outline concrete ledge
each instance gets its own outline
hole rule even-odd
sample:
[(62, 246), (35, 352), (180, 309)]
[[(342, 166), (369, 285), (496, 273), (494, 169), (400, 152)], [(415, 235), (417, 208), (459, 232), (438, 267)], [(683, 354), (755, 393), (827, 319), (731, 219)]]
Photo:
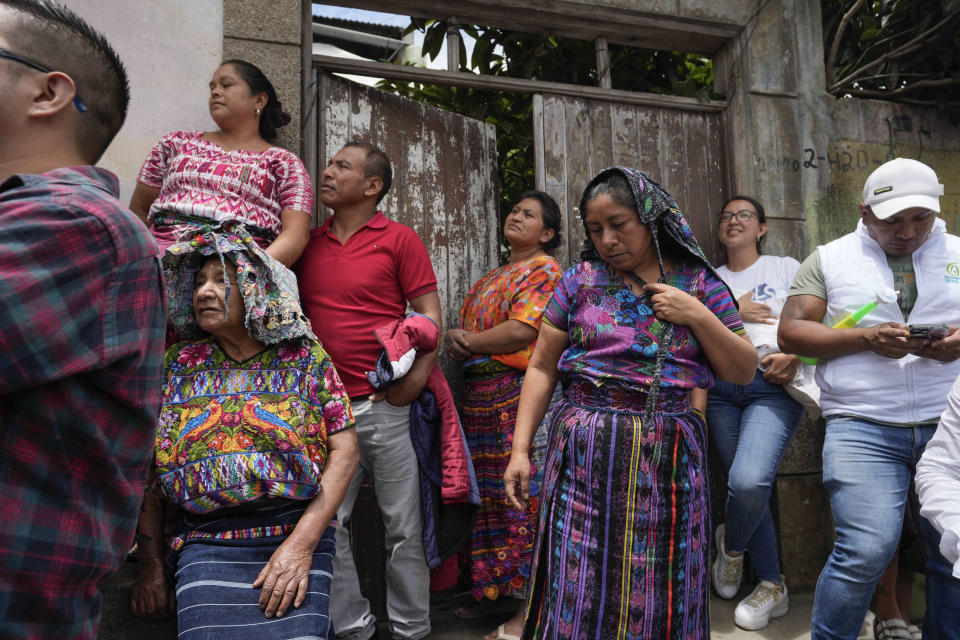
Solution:
[(299, 0), (223, 0), (223, 30), (226, 37), (249, 39), (296, 45), (300, 45), (301, 4)]
[(822, 485), (822, 476), (818, 473), (793, 476), (779, 476), (776, 481), (775, 519), (778, 524), (781, 569), (791, 592), (798, 592), (813, 589), (833, 545), (833, 526), (828, 497)]
[(825, 433), (825, 424), (823, 419), (812, 420), (806, 413), (785, 454), (778, 471), (778, 475), (787, 474), (820, 473), (822, 466), (822, 451)]

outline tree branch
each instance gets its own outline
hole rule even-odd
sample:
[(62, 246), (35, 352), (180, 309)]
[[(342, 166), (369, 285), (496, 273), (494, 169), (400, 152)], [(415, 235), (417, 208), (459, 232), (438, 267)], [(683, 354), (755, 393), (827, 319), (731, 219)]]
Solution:
[(947, 86), (957, 84), (960, 80), (953, 78), (942, 78), (940, 79), (933, 79), (918, 81), (905, 86), (890, 92), (890, 95), (899, 95), (918, 88), (942, 86)]
[[(856, 68), (865, 59), (873, 59), (874, 51), (878, 49), (882, 51), (887, 44), (912, 32), (910, 28), (897, 33), (869, 42), (862, 50), (853, 62), (847, 64), (844, 68)], [(864, 80), (862, 78), (857, 80)]]
[(843, 87), (859, 80), (857, 75), (885, 62), (902, 57), (921, 48), (921, 43), (911, 44), (908, 43), (888, 53), (883, 55), (871, 62), (850, 73), (828, 89), (829, 94), (839, 90)]
[(852, 18), (865, 2), (865, 0), (858, 0), (844, 15), (839, 24), (830, 49), (826, 65), (826, 72), (827, 76), (826, 81), (827, 86), (830, 87), (833, 80), (833, 69), (839, 47), (843, 34)]
[(863, 82), (871, 80), (875, 80), (894, 77), (892, 78), (916, 77), (923, 76), (926, 74), (918, 73), (885, 73), (862, 77), (857, 79), (857, 82)]
[[(925, 100), (907, 97), (897, 98), (896, 102), (920, 105), (936, 106), (941, 104), (951, 106), (960, 106), (960, 101), (950, 101), (942, 103), (934, 100)], [(869, 90), (852, 90), (845, 93), (855, 97), (872, 97), (889, 98), (888, 92)]]
[[(921, 47), (923, 40), (928, 36), (940, 28), (954, 19), (956, 15), (950, 15), (944, 19), (906, 43), (856, 70), (846, 76), (841, 80), (832, 85), (828, 85), (828, 92), (833, 93), (856, 79), (857, 75), (884, 62), (897, 58), (912, 52)], [(828, 68), (828, 73), (832, 68)]]

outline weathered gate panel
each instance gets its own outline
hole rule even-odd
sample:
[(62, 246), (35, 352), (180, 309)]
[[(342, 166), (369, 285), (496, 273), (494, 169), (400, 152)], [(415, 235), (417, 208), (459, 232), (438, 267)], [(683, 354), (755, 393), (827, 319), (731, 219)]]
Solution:
[[(495, 126), (320, 72), (321, 116), (318, 145), (318, 176), (329, 159), (349, 140), (363, 140), (380, 146), (392, 160), (395, 183), (381, 205), (386, 216), (412, 227), (422, 238), (431, 256), (436, 274), (446, 328), (459, 325), (459, 306), (472, 283), (498, 263), (498, 210), (499, 189), (496, 177), (496, 143)], [(330, 214), (320, 205), (320, 222)]]
[[(471, 284), (496, 265), (499, 258), (498, 186), (495, 129), (490, 125), (318, 71), (320, 115), (318, 129), (318, 176), (328, 161), (347, 141), (358, 140), (374, 143), (385, 151), (393, 164), (393, 187), (380, 205), (386, 216), (413, 228), (424, 241), (436, 273), (445, 327), (459, 326), (459, 307)], [(374, 488), (368, 477), (362, 488), (354, 510), (351, 535), (361, 586), (379, 620), (385, 620), (385, 586), (383, 572), (386, 560), (381, 520), (375, 501)], [(454, 390), (459, 387), (460, 367), (444, 357), (440, 362)], [(320, 222), (331, 214), (319, 204)]]
[(536, 126), (541, 127), (534, 139), (540, 148), (536, 149), (538, 186), (556, 198), (565, 216), (563, 231), (567, 240), (557, 251), (557, 258), (566, 266), (577, 259), (583, 238), (583, 230), (577, 209), (582, 192), (589, 179), (604, 168), (614, 165), (630, 166), (643, 170), (656, 180), (676, 199), (708, 256), (714, 260), (719, 257), (716, 232), (715, 217), (727, 194), (721, 122), (721, 114), (645, 106), (552, 95), (545, 95), (535, 101)]

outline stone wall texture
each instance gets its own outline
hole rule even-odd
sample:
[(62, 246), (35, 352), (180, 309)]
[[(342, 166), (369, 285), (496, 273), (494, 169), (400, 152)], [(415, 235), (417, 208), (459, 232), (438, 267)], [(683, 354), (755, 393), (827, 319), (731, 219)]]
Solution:
[(302, 125), (301, 102), (303, 70), (302, 66), (301, 47), (302, 6), (300, 0), (223, 0), (223, 57), (244, 59), (260, 67), (275, 88), (285, 111), (291, 115), (291, 123), (279, 130), (278, 144), (301, 155), (301, 135)]

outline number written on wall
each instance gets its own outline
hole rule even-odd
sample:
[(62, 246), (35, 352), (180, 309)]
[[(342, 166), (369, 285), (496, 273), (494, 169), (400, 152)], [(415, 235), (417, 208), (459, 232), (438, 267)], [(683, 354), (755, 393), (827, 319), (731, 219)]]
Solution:
[(765, 157), (754, 153), (754, 160), (755, 168), (760, 172), (775, 172), (779, 173), (796, 172), (803, 170), (824, 170), (828, 169), (833, 172), (839, 172), (864, 171), (883, 164), (889, 158), (876, 159), (871, 157), (867, 150), (863, 149), (849, 150), (845, 149), (829, 151), (824, 154), (819, 154), (815, 148), (804, 148), (801, 158), (793, 158), (789, 156), (772, 157)]

